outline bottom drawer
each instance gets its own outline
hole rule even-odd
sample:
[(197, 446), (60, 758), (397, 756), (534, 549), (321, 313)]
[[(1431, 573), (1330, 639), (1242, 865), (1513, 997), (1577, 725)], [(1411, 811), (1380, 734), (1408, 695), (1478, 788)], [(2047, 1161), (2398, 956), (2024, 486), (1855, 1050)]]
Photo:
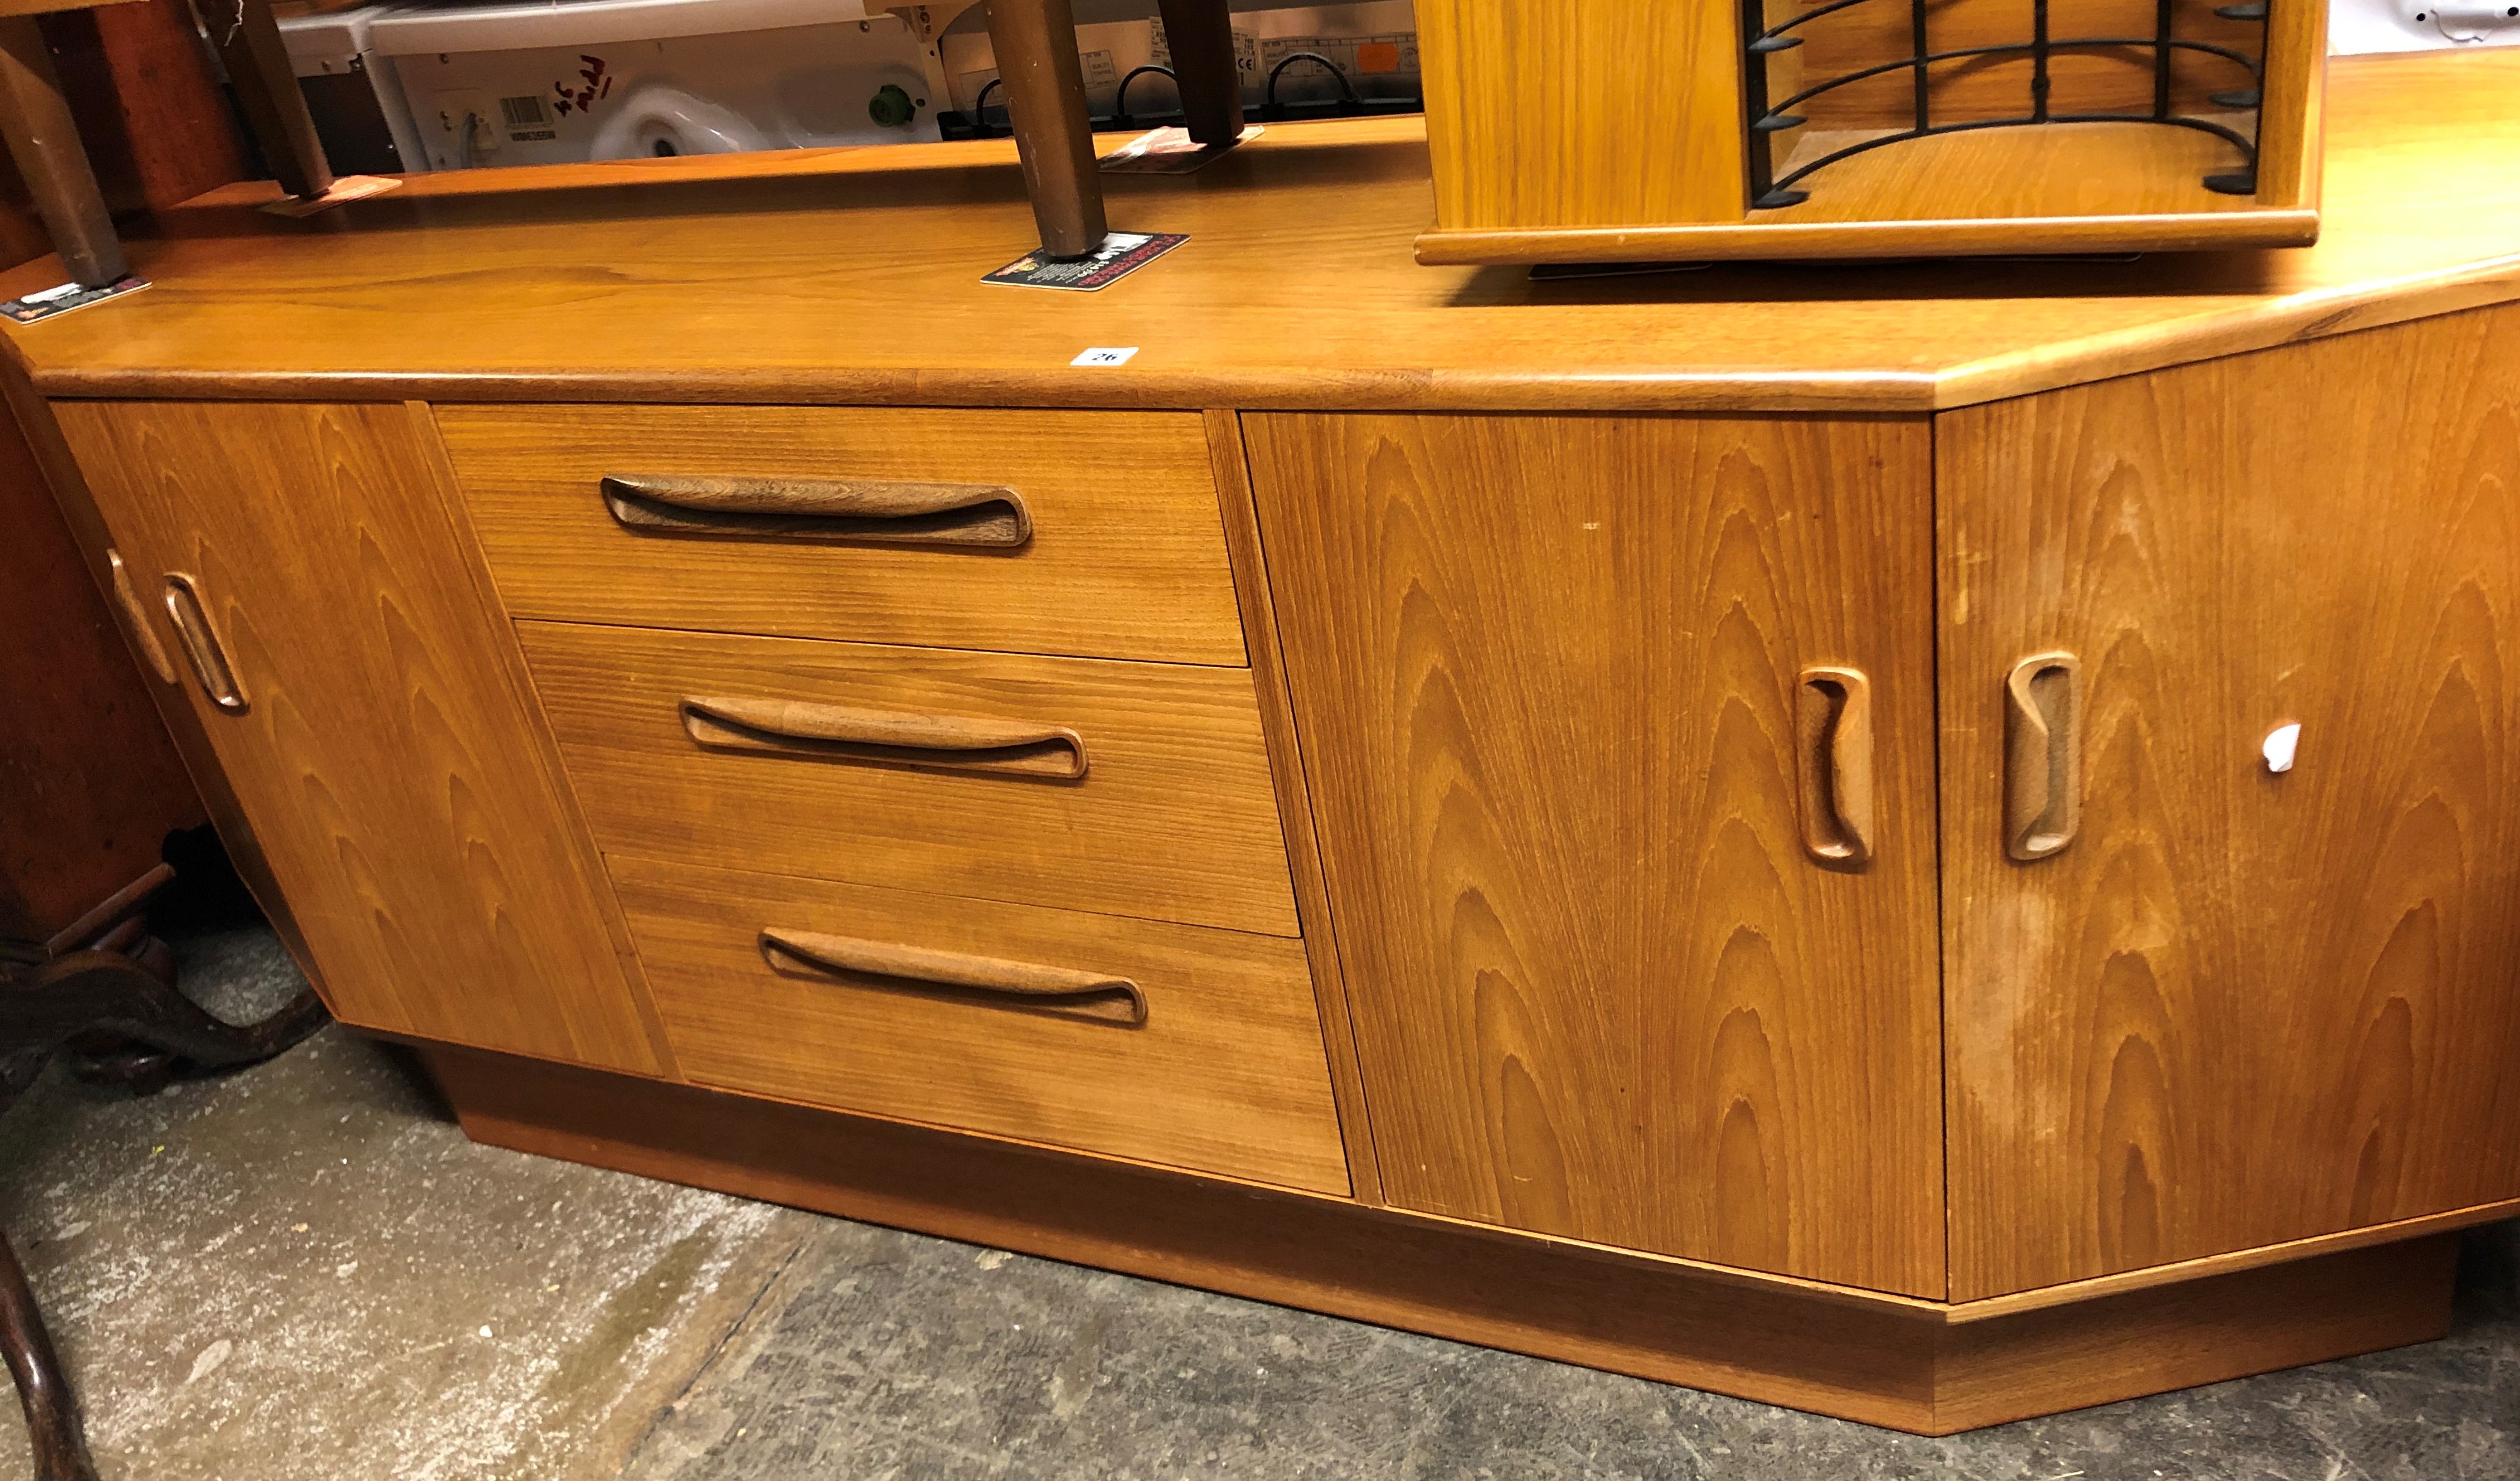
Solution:
[(1345, 1194), (1349, 1189), (1318, 1013), (1300, 940), (619, 857), (609, 862), (666, 1033), (685, 1074), (697, 1083), (1257, 1181)]

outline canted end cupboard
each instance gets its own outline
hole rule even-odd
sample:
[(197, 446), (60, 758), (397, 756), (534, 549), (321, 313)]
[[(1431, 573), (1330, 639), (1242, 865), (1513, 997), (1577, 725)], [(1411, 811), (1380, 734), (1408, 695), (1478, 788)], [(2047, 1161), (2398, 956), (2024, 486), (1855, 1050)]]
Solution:
[(1412, 262), (1431, 176), (1414, 121), (1276, 128), (1192, 178), (1112, 177), (1114, 223), (1191, 242), (1095, 296), (984, 285), (1032, 230), (1011, 155), (887, 151), (428, 178), (307, 226), (257, 213), (253, 187), (203, 197), (131, 248), (151, 291), (10, 334), (18, 409), (133, 641), (170, 655), (158, 695), (246, 871), (340, 1018), (417, 1044), (478, 1140), (1932, 1433), (2440, 1336), (2458, 1227), (2520, 1212), (2520, 204), (2512, 54), (2341, 65), (2330, 95), (2329, 232), (2316, 249), (2110, 262), (1761, 268), (1571, 282)]

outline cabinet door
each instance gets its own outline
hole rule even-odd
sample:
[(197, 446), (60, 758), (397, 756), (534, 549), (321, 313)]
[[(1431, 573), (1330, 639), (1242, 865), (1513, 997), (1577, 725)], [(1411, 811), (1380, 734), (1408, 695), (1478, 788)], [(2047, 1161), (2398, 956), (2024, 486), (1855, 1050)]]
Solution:
[[(1955, 412), (1942, 421), (1942, 680), (1954, 1297), (1973, 1298), (2520, 1196), (2520, 311), (2495, 309)], [(2004, 838), (2006, 674), (2024, 657), (2070, 651), (2082, 665), (2080, 833), (2053, 856), (2015, 862)], [(2271, 733), (2299, 724), (2297, 762), (2278, 775), (2262, 753)]]
[[(1409, 1208), (1768, 1271), (1939, 1297), (1943, 1289), (1934, 864), (1928, 428), (1919, 421), (1264, 416), (1246, 419), (1266, 543), (1386, 1196)], [(1803, 674), (1820, 665), (1858, 670), (1869, 681), (1869, 745), (1849, 730), (1841, 755), (1871, 779), (1871, 859), (1855, 869), (1807, 850), (1802, 800), (1845, 717)], [(1852, 798), (1814, 807), (1828, 824)]]
[[(652, 1074), (660, 1067), (610, 933), (592, 851), (562, 798), (520, 687), (521, 667), (450, 522), (425, 410), (397, 406), (62, 402), (55, 411), (108, 529), (164, 644), (297, 925), (332, 1009), (346, 1021), (375, 1029)], [(165, 601), (169, 574), (190, 582), (213, 668), (223, 660), (238, 700), (216, 703)]]

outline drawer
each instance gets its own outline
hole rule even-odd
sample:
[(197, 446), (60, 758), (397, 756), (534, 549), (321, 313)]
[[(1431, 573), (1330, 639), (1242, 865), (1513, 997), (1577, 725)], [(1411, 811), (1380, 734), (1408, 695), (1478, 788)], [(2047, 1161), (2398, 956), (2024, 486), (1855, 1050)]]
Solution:
[(534, 679), (599, 844), (611, 853), (1281, 934), (1297, 933), (1288, 867), (1249, 671), (530, 622), (518, 624)]
[(1342, 1193), (1349, 1191), (1316, 1004), (1298, 940), (631, 859), (612, 865), (618, 891), (665, 1030), (685, 1074), (698, 1083), (1270, 1183)]
[(733, 407), (446, 407), (435, 414), (467, 508), (509, 611), (520, 617), (1230, 665), (1245, 656), (1203, 423), (1197, 414)]

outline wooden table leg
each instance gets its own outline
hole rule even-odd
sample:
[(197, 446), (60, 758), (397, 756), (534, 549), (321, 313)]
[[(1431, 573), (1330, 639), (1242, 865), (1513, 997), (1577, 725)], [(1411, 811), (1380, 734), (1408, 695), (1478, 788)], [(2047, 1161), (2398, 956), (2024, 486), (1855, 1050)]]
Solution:
[(987, 21), (999, 71), (1009, 97), (1015, 138), (1046, 256), (1070, 260), (1087, 256), (1102, 245), (1107, 231), (1070, 0), (988, 0)]
[(46, 43), (34, 16), (0, 17), (0, 131), (71, 280), (85, 287), (102, 287), (124, 277), (128, 271), (123, 251), (68, 106)]
[(267, 0), (206, 0), (201, 11), (237, 91), (239, 103), (275, 177), (290, 196), (311, 201), (331, 191), (335, 179)]
[(1228, 6), (1224, 0), (1159, 0), (1159, 8), (1177, 84), (1183, 101), (1186, 127), (1193, 143), (1221, 147), (1238, 140), (1243, 126), (1241, 89)]
[(17, 1386), (25, 1414), (34, 1459), (34, 1481), (97, 1481), (73, 1400), (22, 1272), (4, 1234), (0, 1233), (0, 1353)]

